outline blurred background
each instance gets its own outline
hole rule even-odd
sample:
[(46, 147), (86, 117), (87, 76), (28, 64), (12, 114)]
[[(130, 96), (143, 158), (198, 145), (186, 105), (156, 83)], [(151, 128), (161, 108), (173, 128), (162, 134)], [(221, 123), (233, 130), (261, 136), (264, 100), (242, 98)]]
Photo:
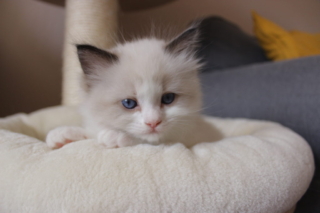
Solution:
[[(64, 30), (65, 8), (59, 5), (33, 0), (0, 0), (0, 117), (19, 112), (30, 112), (48, 106), (59, 105), (61, 101), (61, 73)], [(163, 5), (146, 9), (132, 10), (123, 8), (119, 17), (120, 30), (126, 39), (149, 33), (152, 25), (160, 28), (156, 31), (171, 29), (179, 30), (184, 27), (187, 23), (196, 18), (211, 15), (221, 16), (241, 27), (246, 32), (253, 35), (251, 11), (255, 11), (289, 30), (295, 29), (312, 33), (320, 32), (320, 0), (314, 0), (211, 0), (176, 0)]]

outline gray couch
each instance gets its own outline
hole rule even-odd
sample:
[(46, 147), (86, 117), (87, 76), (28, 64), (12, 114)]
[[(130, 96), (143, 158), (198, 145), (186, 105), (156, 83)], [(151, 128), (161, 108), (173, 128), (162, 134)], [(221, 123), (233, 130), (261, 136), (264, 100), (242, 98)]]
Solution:
[(290, 128), (298, 133), (307, 140), (312, 148), (315, 157), (316, 169), (314, 178), (307, 192), (299, 202), (295, 212), (300, 213), (312, 213), (320, 212), (320, 104), (320, 56), (315, 56), (298, 59), (276, 62), (265, 62), (242, 66), (235, 68), (228, 68), (203, 72), (201, 75), (204, 95), (204, 113), (214, 116), (223, 117), (239, 117), (274, 121), (282, 124)]

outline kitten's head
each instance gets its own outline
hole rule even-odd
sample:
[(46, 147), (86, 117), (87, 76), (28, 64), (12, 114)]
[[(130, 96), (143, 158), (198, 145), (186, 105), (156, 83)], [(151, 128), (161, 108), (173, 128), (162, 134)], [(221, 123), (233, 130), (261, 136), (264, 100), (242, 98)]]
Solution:
[(84, 73), (84, 81), (87, 88), (87, 95), (83, 103), (82, 111), (88, 123), (100, 129), (107, 128), (112, 128), (124, 131), (138, 138), (154, 143), (169, 135), (178, 128), (185, 129), (189, 119), (200, 111), (201, 103), (201, 95), (199, 81), (197, 74), (200, 65), (199, 61), (195, 56), (195, 49), (198, 39), (199, 34), (197, 25), (193, 25), (173, 40), (168, 42), (156, 39), (144, 39), (122, 44), (108, 51), (102, 50), (92, 46), (86, 45), (77, 45), (79, 59)]

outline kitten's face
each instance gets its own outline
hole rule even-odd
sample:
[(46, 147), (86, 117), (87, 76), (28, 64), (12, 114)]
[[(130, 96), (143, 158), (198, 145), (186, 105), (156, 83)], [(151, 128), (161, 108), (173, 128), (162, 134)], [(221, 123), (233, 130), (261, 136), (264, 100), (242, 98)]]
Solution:
[[(89, 87), (87, 97), (84, 102), (82, 108), (86, 117), (100, 129), (107, 128), (112, 128), (126, 132), (138, 138), (154, 143), (169, 135), (178, 128), (183, 129), (188, 123), (188, 119), (199, 112), (201, 104), (201, 98), (199, 82), (197, 75), (197, 70), (199, 67), (198, 60), (194, 59), (188, 52), (169, 52), (175, 50), (168, 50), (168, 44), (161, 40), (151, 39), (145, 39), (118, 46), (111, 50), (115, 57), (111, 63), (101, 61), (96, 63), (87, 74), (86, 80)], [(95, 55), (92, 60), (97, 59)]]

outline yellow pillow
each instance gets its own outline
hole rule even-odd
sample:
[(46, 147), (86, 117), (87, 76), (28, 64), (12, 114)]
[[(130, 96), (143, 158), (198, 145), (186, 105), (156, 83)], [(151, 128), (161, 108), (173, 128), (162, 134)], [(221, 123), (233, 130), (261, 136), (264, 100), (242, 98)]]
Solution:
[(280, 60), (296, 58), (300, 57), (320, 54), (320, 34), (311, 34), (303, 32), (297, 31), (287, 31), (282, 28), (274, 23), (258, 15), (257, 13), (253, 12), (254, 30), (255, 35), (269, 58), (273, 60)]

